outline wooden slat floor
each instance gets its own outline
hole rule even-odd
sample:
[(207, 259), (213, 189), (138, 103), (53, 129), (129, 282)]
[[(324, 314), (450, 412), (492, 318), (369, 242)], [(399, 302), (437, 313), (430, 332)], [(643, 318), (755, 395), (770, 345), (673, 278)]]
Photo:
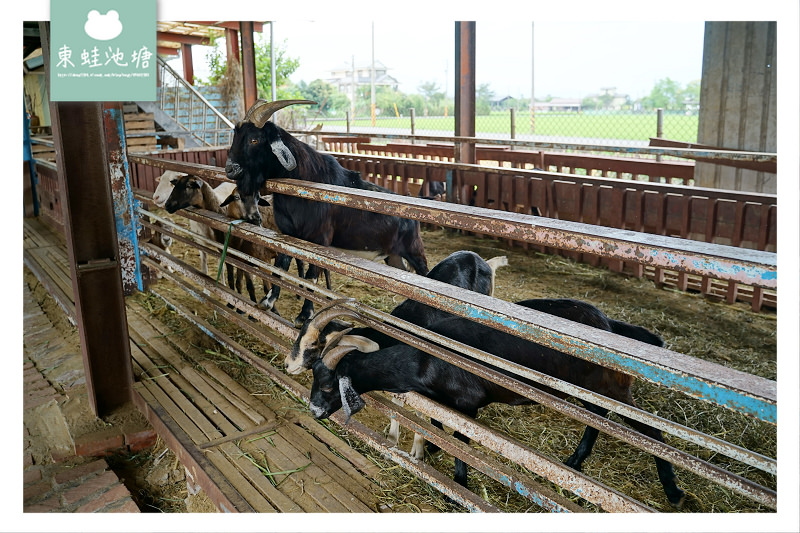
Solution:
[[(134, 402), (186, 467), (188, 472), (220, 510), (235, 512), (378, 512), (378, 467), (305, 413), (305, 408), (298, 403), (295, 409), (275, 408), (269, 401), (253, 395), (210, 361), (188, 361), (180, 352), (188, 353), (188, 342), (175, 335), (163, 324), (129, 301), (127, 314), (135, 381), (133, 388)], [(74, 318), (74, 303), (67, 256), (63, 237), (35, 218), (24, 218), (24, 262), (68, 314)]]
[(67, 253), (63, 235), (53, 230), (38, 218), (23, 218), (23, 262), (46, 288), (56, 302), (64, 311), (74, 326), (76, 322), (75, 305)]
[(204, 458), (197, 464), (217, 489), (211, 488), (209, 496), (221, 509), (233, 511), (280, 512), (377, 512), (377, 485), (374, 481), (378, 473), (377, 467), (300, 409), (276, 412), (267, 402), (249, 392), (210, 361), (185, 361), (175, 348), (185, 342), (177, 336), (166, 337), (172, 331), (137, 306), (129, 305), (127, 309), (134, 369), (137, 382), (133, 385), (148, 419), (158, 417), (190, 456)]

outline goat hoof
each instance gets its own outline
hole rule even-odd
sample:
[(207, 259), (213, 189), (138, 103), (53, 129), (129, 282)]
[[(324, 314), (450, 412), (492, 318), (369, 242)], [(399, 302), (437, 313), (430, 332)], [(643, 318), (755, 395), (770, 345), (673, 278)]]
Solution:
[(295, 327), (299, 329), (300, 328), (302, 328), (308, 318), (308, 317), (303, 315), (299, 315), (295, 318), (294, 323)]
[(669, 502), (672, 507), (678, 510), (682, 509), (686, 501), (687, 495), (682, 490), (678, 489), (678, 491), (674, 494), (667, 496)]

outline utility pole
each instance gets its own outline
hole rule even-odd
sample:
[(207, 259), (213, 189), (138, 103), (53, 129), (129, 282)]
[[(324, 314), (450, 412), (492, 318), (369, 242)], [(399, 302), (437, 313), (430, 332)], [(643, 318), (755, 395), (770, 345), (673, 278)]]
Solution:
[(352, 77), (351, 84), (351, 114), (354, 119), (355, 116), (355, 103), (356, 81), (356, 75), (354, 59), (354, 54), (351, 58)]
[(531, 28), (531, 89), (530, 112), (530, 124), (531, 134), (535, 134), (535, 108), (534, 75), (535, 68), (534, 55), (534, 24), (532, 21)]
[(375, 48), (374, 25), (374, 20), (372, 23), (372, 53), (371, 76), (371, 123), (374, 128), (376, 124), (376, 105), (375, 82), (375, 54), (374, 52)]
[(275, 59), (274, 36), (274, 21), (270, 21), (270, 64), (271, 86), (271, 95), (272, 101), (277, 101), (276, 66)]

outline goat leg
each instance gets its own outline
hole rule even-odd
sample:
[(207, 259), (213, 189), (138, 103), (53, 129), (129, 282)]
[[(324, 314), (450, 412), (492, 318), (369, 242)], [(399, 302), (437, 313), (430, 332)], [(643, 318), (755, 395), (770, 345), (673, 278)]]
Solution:
[[(280, 286), (273, 283), (269, 291), (259, 303), (259, 307), (265, 310), (269, 311), (273, 310), (275, 304), (280, 294)], [(291, 256), (284, 254), (278, 254), (275, 261), (275, 265), (276, 267), (288, 272), (289, 267), (292, 259)]]
[[(295, 319), (295, 327), (301, 328), (306, 321), (310, 318), (314, 311), (313, 305), (313, 301), (306, 299), (303, 304), (301, 311)], [(315, 283), (317, 282), (321, 269), (317, 266), (311, 263), (308, 267), (305, 278), (307, 280), (311, 280)]]
[[(657, 468), (659, 479), (669, 502), (675, 508), (680, 509), (683, 505), (685, 498), (685, 492), (676, 485), (676, 476), (672, 464), (664, 459), (654, 456), (654, 460)], [(661, 431), (638, 421), (623, 416), (622, 419), (634, 429), (647, 436), (661, 442), (665, 442)], [(635, 407), (635, 405), (631, 400), (631, 404)]]

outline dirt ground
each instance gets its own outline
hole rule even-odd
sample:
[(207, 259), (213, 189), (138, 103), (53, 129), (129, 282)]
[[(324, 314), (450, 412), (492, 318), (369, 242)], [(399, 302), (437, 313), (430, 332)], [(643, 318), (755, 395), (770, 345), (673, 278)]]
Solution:
[[(652, 282), (573, 262), (568, 259), (510, 247), (495, 239), (464, 235), (440, 228), (422, 231), (430, 267), (457, 249), (471, 249), (487, 259), (506, 254), (509, 265), (498, 270), (494, 296), (511, 302), (529, 298), (569, 297), (591, 302), (611, 317), (647, 327), (662, 337), (669, 349), (771, 379), (777, 376), (776, 314), (769, 312), (753, 314), (745, 304), (728, 305), (713, 302), (701, 296), (668, 289), (657, 289)], [(141, 454), (112, 456), (108, 462), (123, 479), (143, 512), (212, 512), (216, 510), (202, 494), (194, 496), (176, 457), (160, 442)], [(777, 443), (775, 428), (653, 385), (637, 382), (633, 393), (642, 408), (775, 458)], [(583, 429), (580, 424), (538, 406), (513, 407), (492, 405), (482, 410), (478, 420), (509, 434), (554, 457), (565, 458), (578, 442)], [(650, 455), (625, 446), (623, 451), (616, 440), (602, 435), (583, 471), (661, 511), (671, 511), (658, 483)], [(396, 511), (459, 511), (431, 488), (377, 456), (372, 460), (385, 463), (386, 510)], [(717, 512), (770, 511), (692, 474), (678, 470), (679, 484), (691, 494), (686, 511)], [(333, 273), (332, 289), (388, 312), (403, 298)], [(510, 494), (494, 482), (470, 470), (470, 488), (505, 511), (520, 512), (538, 510), (530, 501)], [(79, 398), (66, 409), (72, 427), (84, 432), (108, 424), (141, 423), (139, 412), (120, 413), (104, 420), (94, 418)], [(774, 489), (776, 478), (667, 436), (667, 442)], [(154, 285), (202, 314), (209, 311), (163, 279)], [(300, 299), (284, 293), (277, 306), (283, 317), (293, 319), (300, 307)], [(365, 409), (358, 418), (381, 432), (388, 426), (386, 419)], [(175, 256), (197, 267), (197, 253), (179, 242), (172, 247)], [(440, 453), (425, 460), (452, 476), (452, 459)], [(262, 347), (252, 346), (253, 351), (282, 368), (282, 358)], [(214, 348), (214, 344), (200, 332), (183, 331), (199, 346)], [(132, 297), (132, 302), (163, 314), (145, 294)], [(56, 324), (77, 345), (77, 333), (64, 318)], [(63, 317), (63, 312), (51, 301), (41, 298), (49, 315)], [(254, 386), (240, 370), (228, 371), (248, 388)], [(343, 432), (342, 436), (368, 456), (370, 450)], [(410, 447), (411, 433), (404, 430), (400, 446)], [(177, 317), (172, 317), (175, 329), (186, 327)], [(308, 373), (297, 380), (311, 386)], [(211, 349), (224, 357), (224, 349)], [(220, 322), (219, 317), (207, 316), (209, 320)]]

